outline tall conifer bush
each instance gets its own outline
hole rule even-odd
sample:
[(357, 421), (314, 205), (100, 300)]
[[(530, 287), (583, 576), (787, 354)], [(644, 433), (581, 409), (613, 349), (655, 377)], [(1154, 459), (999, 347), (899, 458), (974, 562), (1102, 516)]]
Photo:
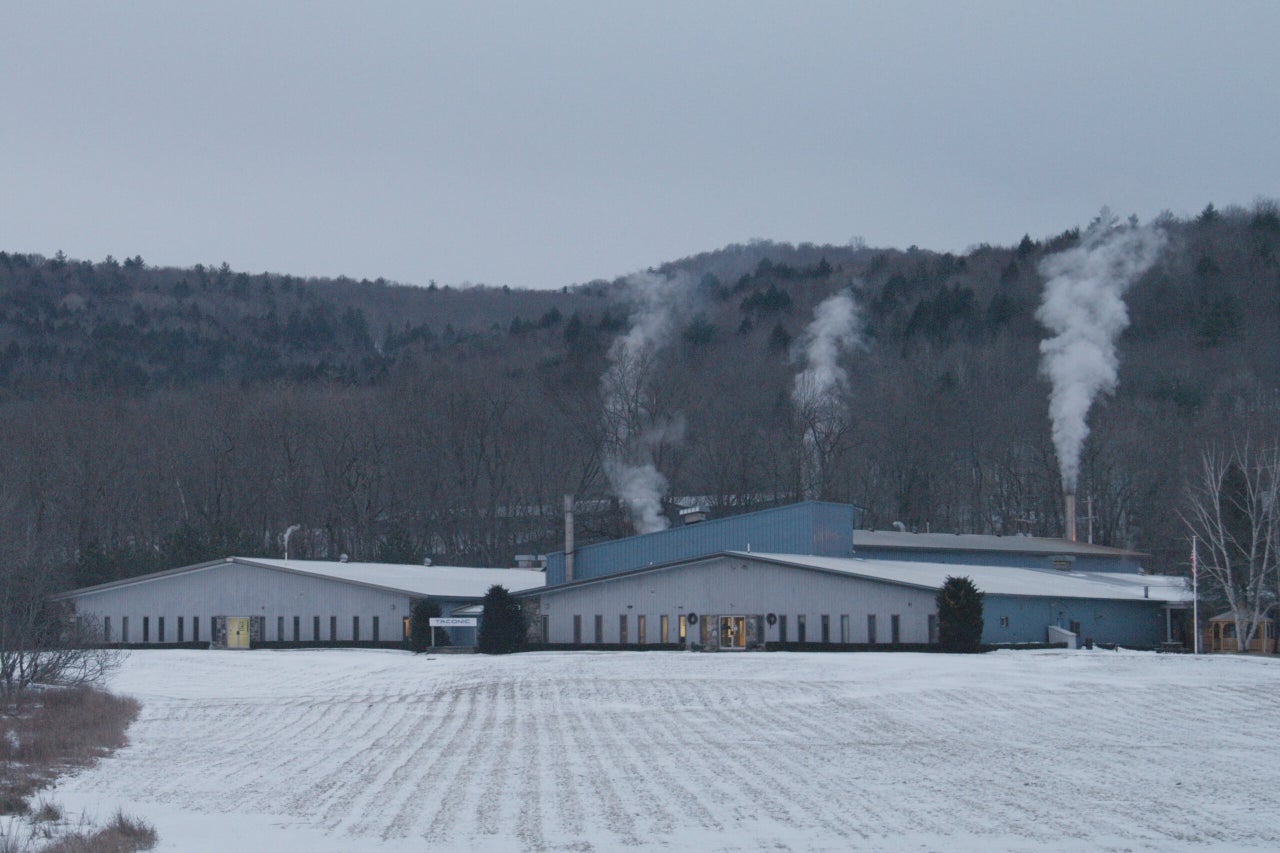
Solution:
[(970, 653), (979, 651), (984, 624), (983, 611), (983, 595), (969, 577), (959, 577), (949, 576), (935, 598), (938, 614), (939, 642), (944, 651)]
[(504, 654), (518, 651), (525, 643), (526, 630), (524, 614), (519, 604), (502, 585), (492, 585), (483, 599), (483, 615), (478, 638), (478, 649), (481, 653), (492, 654)]

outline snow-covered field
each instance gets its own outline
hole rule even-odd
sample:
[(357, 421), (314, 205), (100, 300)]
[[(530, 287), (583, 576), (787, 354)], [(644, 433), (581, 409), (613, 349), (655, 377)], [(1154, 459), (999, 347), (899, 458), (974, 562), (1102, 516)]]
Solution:
[(106, 820), (118, 807), (154, 822), (169, 851), (560, 850), (1178, 850), (1280, 848), (1280, 661), (1104, 652), (1005, 652), (969, 657), (915, 654), (545, 653), (493, 658), (356, 650), (222, 652), (134, 651), (111, 686), (143, 701), (142, 715), (130, 730), (131, 746), (59, 785), (51, 796), (69, 810)]

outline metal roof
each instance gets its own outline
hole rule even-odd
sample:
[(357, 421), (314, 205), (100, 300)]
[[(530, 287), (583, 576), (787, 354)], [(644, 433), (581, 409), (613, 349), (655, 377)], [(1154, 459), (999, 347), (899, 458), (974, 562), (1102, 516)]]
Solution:
[(1184, 577), (1106, 572), (1079, 572), (1042, 568), (1033, 568), (853, 558), (836, 558), (783, 554), (739, 553), (733, 556), (748, 557), (783, 564), (932, 589), (940, 589), (949, 576), (968, 576), (981, 592), (994, 595), (1123, 600), (1151, 600), (1182, 603), (1191, 601), (1191, 592)]
[(545, 585), (544, 572), (531, 570), (327, 561), (228, 557), (221, 560), (168, 570), (62, 593), (54, 598), (71, 598), (88, 593), (154, 581), (186, 573), (209, 570), (228, 564), (235, 564), (305, 575), (413, 595), (447, 599), (480, 599), (495, 583), (513, 592), (533, 589)]
[(1118, 558), (1146, 556), (1140, 552), (1062, 539), (1040, 537), (937, 533), (916, 533), (880, 530), (854, 530), (853, 537), (855, 553), (859, 547), (887, 549), (1024, 553), (1046, 555), (1092, 556)]
[(949, 576), (968, 576), (983, 593), (1018, 597), (1067, 598), (1129, 601), (1149, 600), (1156, 603), (1183, 604), (1193, 600), (1186, 579), (1181, 577), (1132, 573), (1063, 571), (1058, 569), (974, 564), (950, 564), (892, 559), (875, 559), (734, 551), (726, 552), (562, 584), (528, 591), (526, 595), (542, 592), (553, 594), (559, 590), (609, 582), (645, 573), (674, 571), (686, 566), (720, 557), (753, 559), (798, 569), (832, 573), (930, 590), (940, 589)]

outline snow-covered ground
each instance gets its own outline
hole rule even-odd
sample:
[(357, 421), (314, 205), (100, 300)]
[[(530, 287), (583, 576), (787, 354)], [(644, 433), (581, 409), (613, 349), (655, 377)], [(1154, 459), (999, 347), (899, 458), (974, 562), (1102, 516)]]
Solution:
[(548, 653), (498, 657), (349, 650), (222, 652), (134, 651), (111, 685), (144, 703), (126, 749), (60, 784), (49, 794), (69, 811), (107, 820), (118, 806), (157, 825), (163, 851), (219, 851), (623, 850), (1173, 850), (1280, 849), (1280, 660), (1103, 652), (1004, 652), (970, 657), (915, 654)]

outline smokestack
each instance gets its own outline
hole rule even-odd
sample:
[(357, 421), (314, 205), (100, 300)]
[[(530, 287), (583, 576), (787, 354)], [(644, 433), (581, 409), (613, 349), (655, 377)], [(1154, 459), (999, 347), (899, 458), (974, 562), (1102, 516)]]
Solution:
[(575, 555), (574, 536), (574, 500), (573, 495), (567, 493), (564, 497), (565, 541), (565, 583), (574, 581), (574, 559)]
[(1070, 541), (1075, 542), (1077, 538), (1076, 533), (1076, 495), (1069, 491), (1064, 493), (1065, 513), (1065, 538)]

